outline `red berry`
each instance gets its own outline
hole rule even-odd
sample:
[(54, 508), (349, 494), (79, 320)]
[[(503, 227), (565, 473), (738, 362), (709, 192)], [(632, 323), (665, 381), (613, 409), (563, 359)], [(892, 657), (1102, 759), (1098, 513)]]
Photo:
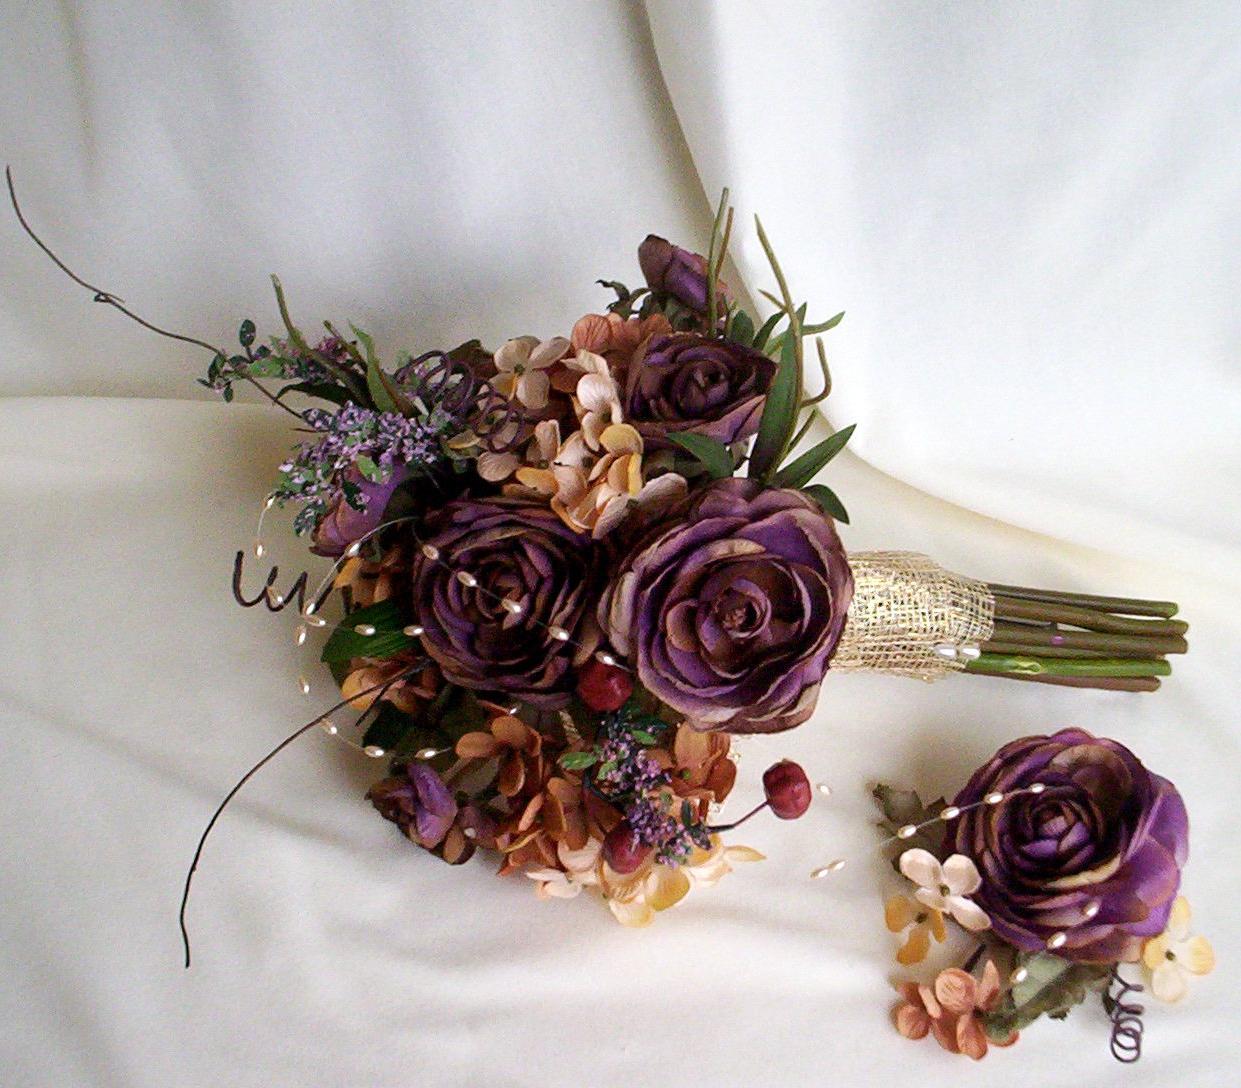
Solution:
[(606, 862), (617, 874), (626, 875), (633, 873), (643, 864), (650, 852), (650, 848), (639, 841), (633, 828), (627, 822), (621, 822), (604, 838), (603, 855)]
[(762, 778), (766, 799), (773, 813), (781, 819), (797, 819), (809, 809), (812, 798), (811, 786), (807, 776), (801, 766), (791, 760), (782, 760), (767, 769)]
[(607, 665), (593, 657), (578, 670), (576, 691), (585, 705), (596, 712), (609, 712), (620, 708), (629, 698), (633, 689), (633, 681), (629, 672), (616, 666)]

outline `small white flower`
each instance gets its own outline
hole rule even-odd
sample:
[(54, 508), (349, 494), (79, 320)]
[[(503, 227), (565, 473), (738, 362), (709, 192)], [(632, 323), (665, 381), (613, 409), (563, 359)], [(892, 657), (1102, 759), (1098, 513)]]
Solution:
[(899, 859), (899, 867), (902, 874), (919, 886), (914, 898), (926, 906), (950, 915), (965, 929), (975, 932), (989, 928), (991, 923), (986, 913), (968, 897), (978, 890), (983, 881), (973, 861), (964, 855), (954, 854), (942, 863), (926, 850), (915, 848), (904, 852)]
[(1179, 1002), (1188, 994), (1189, 977), (1205, 975), (1214, 968), (1215, 961), (1213, 949), (1205, 937), (1192, 935), (1190, 927), (1190, 905), (1184, 897), (1178, 897), (1174, 903), (1165, 932), (1159, 936), (1145, 941), (1141, 958), (1149, 991), (1159, 1000), (1171, 1003)]
[(519, 337), (507, 341), (494, 355), (497, 373), (491, 384), (503, 395), (515, 399), (531, 410), (541, 410), (547, 406), (550, 382), (546, 371), (565, 356), (571, 348), (569, 342), (561, 336), (542, 342), (533, 337)]

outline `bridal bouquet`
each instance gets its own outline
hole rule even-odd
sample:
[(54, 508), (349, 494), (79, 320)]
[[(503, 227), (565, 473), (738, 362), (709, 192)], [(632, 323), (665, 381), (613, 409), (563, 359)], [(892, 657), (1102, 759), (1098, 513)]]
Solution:
[[(296, 642), (329, 627), (321, 652), (343, 698), (280, 745), (316, 725), (390, 765), (368, 796), (414, 845), (456, 865), (483, 850), (504, 874), (524, 873), (544, 897), (598, 892), (621, 921), (636, 926), (758, 854), (721, 838), (733, 826), (715, 815), (736, 779), (729, 734), (784, 731), (807, 721), (830, 669), (877, 669), (930, 681), (957, 671), (1131, 691), (1154, 690), (1187, 632), (1173, 604), (993, 585), (947, 572), (924, 556), (900, 552), (846, 554), (835, 525), (848, 519), (840, 497), (817, 478), (851, 438), (851, 426), (806, 443), (832, 385), (822, 338), (844, 315), (814, 322), (792, 294), (760, 223), (755, 224), (778, 287), (762, 320), (721, 277), (734, 221), (724, 194), (705, 257), (651, 235), (638, 248), (644, 287), (603, 280), (612, 300), (557, 336), (517, 336), (490, 350), (477, 341), (385, 361), (366, 332), (327, 323), (314, 336), (299, 328), (275, 279), (282, 331), (261, 344), (253, 321), (242, 321), (236, 351), (142, 324), (212, 353), (203, 384), (228, 400), (245, 383), (294, 419), (301, 434), (263, 505), (295, 507), (294, 526), (333, 566), (313, 592), (306, 573), (282, 591), (272, 568), (258, 592), (247, 591), (243, 553), (233, 568), (239, 602), (297, 614)], [(801, 768), (783, 761), (766, 770), (764, 807), (787, 819), (804, 813), (812, 792)], [(58, 265), (102, 302), (136, 318), (119, 299), (74, 275), (34, 233), (21, 222)], [(803, 386), (805, 344), (813, 342), (822, 384), (812, 395)]]

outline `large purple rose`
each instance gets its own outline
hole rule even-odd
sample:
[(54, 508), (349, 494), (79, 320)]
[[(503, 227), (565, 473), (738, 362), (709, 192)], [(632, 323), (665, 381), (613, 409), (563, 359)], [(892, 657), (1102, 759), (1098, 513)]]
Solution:
[(671, 445), (664, 436), (669, 433), (690, 432), (706, 435), (728, 445), (756, 433), (768, 390), (777, 369), (774, 361), (759, 352), (727, 340), (683, 332), (654, 337), (628, 368), (625, 395), (625, 417), (643, 436), (648, 448), (666, 448)]
[(730, 478), (714, 481), (678, 507), (624, 559), (616, 579), (600, 603), (599, 620), (616, 651), (629, 659), (647, 689), (698, 727), (733, 732), (775, 732), (801, 724), (813, 711), (819, 686), (841, 634), (853, 589), (852, 575), (831, 519), (799, 491), (765, 489), (754, 480)]
[[(697, 313), (705, 313), (707, 306), (707, 261), (705, 257), (674, 245), (663, 238), (652, 234), (647, 237), (639, 247), (639, 264), (648, 287), (658, 294), (670, 295), (687, 308)], [(727, 303), (728, 291), (723, 281), (717, 283), (717, 299), (721, 300), (720, 312)]]
[(593, 587), (594, 558), (590, 539), (571, 531), (545, 503), (513, 498), (462, 499), (447, 504), (426, 521), (425, 547), (417, 553), (411, 573), (413, 613), (424, 630), (421, 643), (449, 681), (472, 690), (503, 693), (546, 707), (564, 706), (572, 694), (574, 653), (585, 656), (590, 635), (580, 629)]
[(1067, 729), (1050, 736), (1035, 736), (1009, 743), (972, 777), (953, 805), (976, 805), (992, 792), (1007, 793), (1041, 784), (1041, 792), (1024, 792), (993, 806), (984, 804), (960, 815), (949, 827), (945, 848), (973, 858), (984, 880), (974, 899), (989, 914), (995, 933), (1021, 950), (1038, 951), (1059, 932), (1067, 939), (1057, 954), (1080, 962), (1136, 961), (1144, 940), (1164, 931), (1188, 853), (1188, 818), (1181, 796), (1169, 781), (1148, 771), (1127, 747), (1077, 729)]

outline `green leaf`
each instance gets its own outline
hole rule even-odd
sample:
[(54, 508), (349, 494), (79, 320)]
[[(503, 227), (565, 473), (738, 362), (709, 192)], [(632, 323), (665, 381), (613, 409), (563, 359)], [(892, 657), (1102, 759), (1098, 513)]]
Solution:
[(367, 388), (376, 408), (382, 412), (397, 412), (406, 416), (414, 415), (414, 407), (379, 365), (372, 337), (351, 324), (350, 328), (363, 347), (367, 368), (366, 376)]
[(715, 439), (708, 436), (690, 432), (670, 432), (665, 437), (689, 452), (707, 469), (711, 476), (718, 479), (732, 476), (735, 466), (730, 452), (727, 446)]
[(728, 336), (731, 341), (748, 347), (753, 344), (755, 329), (753, 321), (744, 310), (736, 310), (733, 314)]
[(658, 738), (650, 732), (640, 729), (631, 729), (630, 731), (632, 736), (644, 745), (652, 746), (658, 743)]
[(408, 714), (401, 711), (387, 701), (381, 701), (373, 718), (362, 738), (363, 746), (375, 745), (391, 753), (398, 747), (409, 732), (417, 727), (417, 721)]
[(751, 345), (755, 350), (763, 351), (770, 337), (776, 326), (785, 315), (782, 311), (777, 311), (766, 320), (755, 335)]
[(800, 397), (800, 384), (799, 363), (796, 337), (790, 336), (785, 339), (776, 375), (768, 392), (756, 439), (751, 450), (748, 475), (753, 478), (765, 480), (778, 466), (785, 454), (795, 429)]
[(247, 319), (242, 321), (239, 330), (239, 342), (244, 347), (250, 347), (254, 342), (256, 335), (256, 327), (254, 321)]
[(358, 455), (354, 463), (359, 471), (364, 477), (372, 482), (382, 482), (383, 472), (373, 459), (365, 455)]
[(583, 751), (579, 752), (568, 752), (562, 755), (558, 761), (561, 767), (567, 770), (580, 770), (594, 765), (598, 757), (593, 751)]
[[(899, 828), (911, 825), (918, 826), (937, 819), (947, 802), (941, 797), (925, 805), (914, 790), (901, 790), (882, 784), (876, 784), (870, 792), (883, 814), (878, 826), (889, 836), (895, 836)], [(930, 827), (922, 828), (911, 837), (902, 841), (902, 850), (921, 847), (939, 858), (943, 851), (942, 824), (933, 822)], [(893, 859), (894, 868), (898, 865), (899, 856)]]
[[(781, 333), (772, 340), (767, 347), (767, 353), (775, 357), (782, 353), (786, 342), (789, 338), (792, 330), (788, 329)], [(799, 329), (802, 325), (808, 306), (804, 303), (796, 309)], [(802, 336), (807, 335), (803, 329)], [(779, 304), (778, 299), (772, 299)]]
[[(358, 657), (387, 658), (416, 644), (416, 640), (403, 633), (404, 621), (395, 603), (387, 600), (349, 614), (335, 630), (323, 648), (321, 660), (328, 663), (343, 661)], [(375, 626), (375, 634), (369, 636), (358, 633), (354, 628), (360, 625)]]
[(1112, 964), (1079, 964), (1045, 952), (1040, 952), (1019, 961), (1028, 973), (1022, 982), (1013, 984), (999, 1007), (984, 1017), (984, 1026), (990, 1038), (1000, 1041), (1006, 1040), (1015, 1032), (1023, 1030), (1044, 1014), (1060, 1020), (1074, 1007), (1083, 1002), (1089, 993), (1104, 989), (1111, 972)]
[(256, 357), (253, 361), (241, 360), (237, 367), (240, 371), (253, 377), (280, 377), (284, 369), (284, 360), (275, 356), (268, 356), (263, 358)]
[(835, 327), (843, 320), (845, 314), (843, 311), (821, 323), (808, 325), (804, 325), (802, 329), (802, 334), (804, 337), (818, 334), (829, 330)]
[(325, 400), (342, 406), (350, 400), (350, 393), (342, 387), (330, 382), (298, 382), (283, 387), (277, 396), (283, 398), (286, 394), (296, 392), (306, 396)]
[(802, 493), (813, 499), (827, 515), (844, 524), (849, 524), (849, 515), (841, 500), (831, 488), (820, 484), (815, 484), (802, 487)]
[(780, 470), (773, 479), (773, 483), (776, 487), (799, 488), (805, 485), (843, 449), (855, 431), (856, 423), (836, 432), (790, 463)]

